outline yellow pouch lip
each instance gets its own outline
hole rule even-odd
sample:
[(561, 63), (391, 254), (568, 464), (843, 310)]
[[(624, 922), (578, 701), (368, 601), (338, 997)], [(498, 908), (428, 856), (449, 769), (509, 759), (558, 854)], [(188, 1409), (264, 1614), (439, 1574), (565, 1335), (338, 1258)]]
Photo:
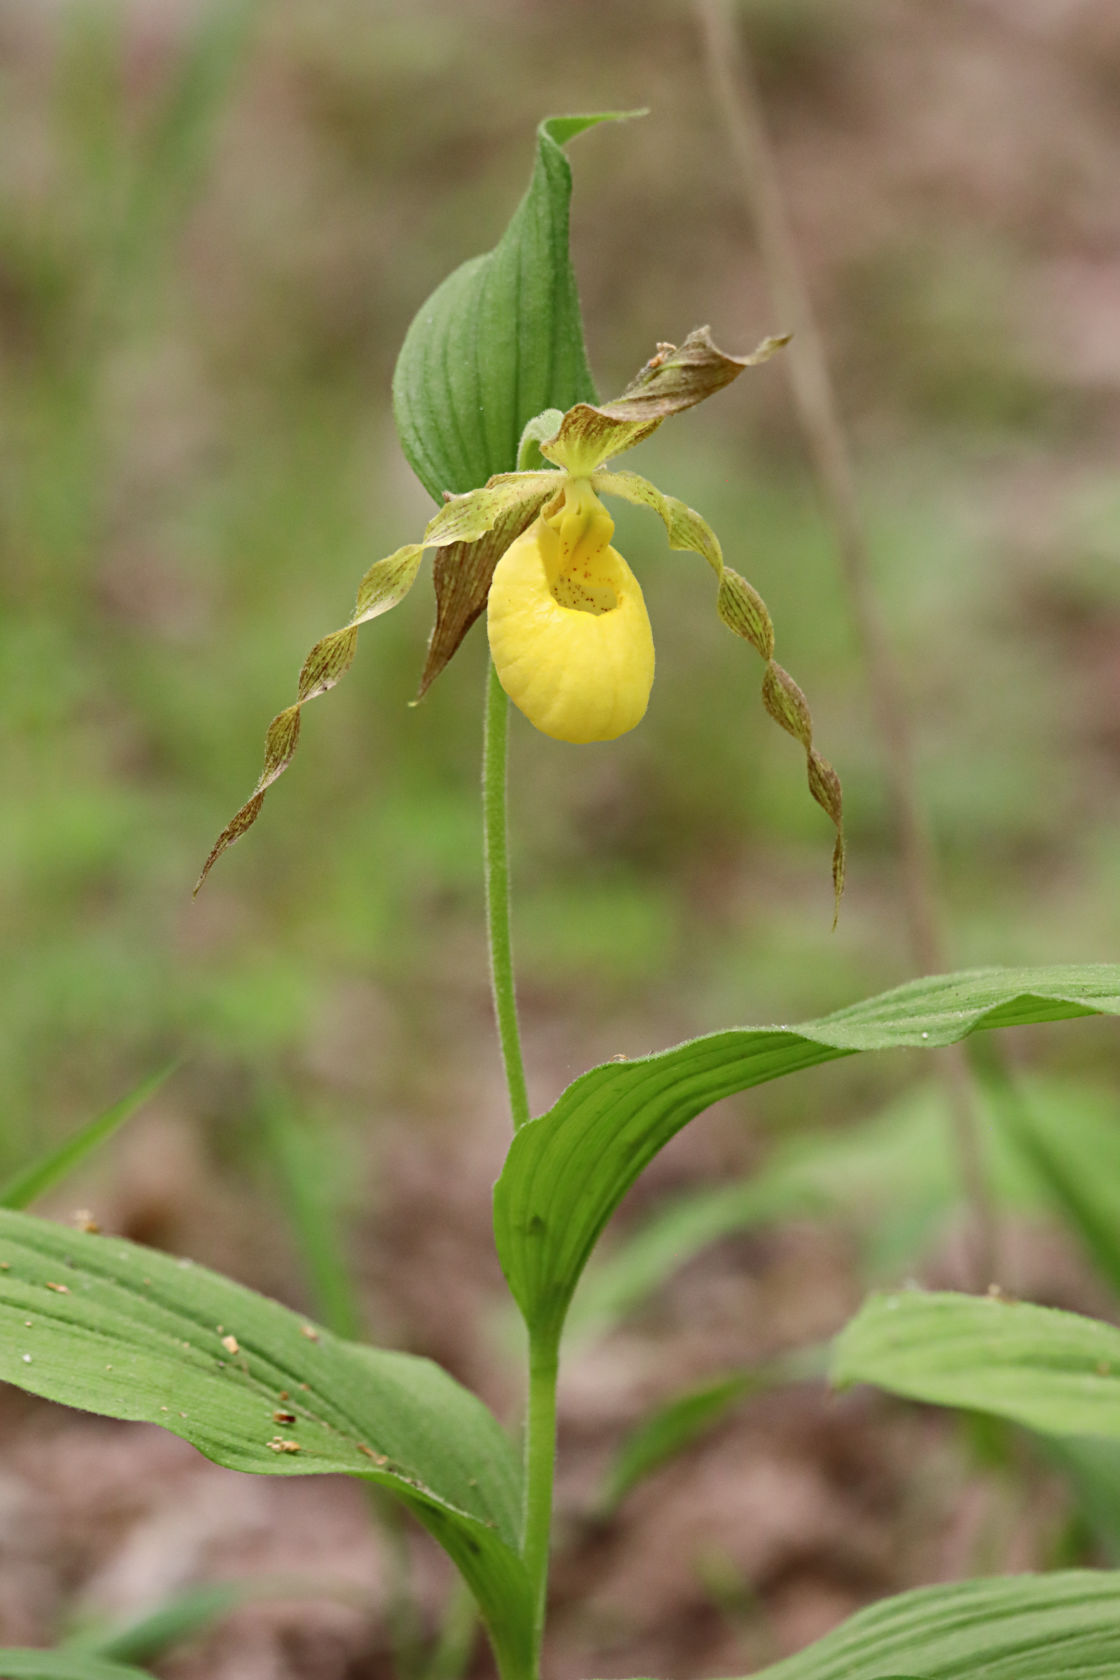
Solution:
[[(634, 728), (646, 712), (654, 673), (653, 638), (640, 585), (624, 558), (608, 543), (614, 524), (586, 480), (571, 483), (562, 506), (539, 519), (509, 547), (495, 569), (488, 602), (488, 635), (494, 664), (504, 690), (538, 730), (552, 738), (575, 744), (612, 740)], [(556, 598), (586, 593), (591, 610)], [(613, 594), (616, 604), (603, 611), (601, 601)]]

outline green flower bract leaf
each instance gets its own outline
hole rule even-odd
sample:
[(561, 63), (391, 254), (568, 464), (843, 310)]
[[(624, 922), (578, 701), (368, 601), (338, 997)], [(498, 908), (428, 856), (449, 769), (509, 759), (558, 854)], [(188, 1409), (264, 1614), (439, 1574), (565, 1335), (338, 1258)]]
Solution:
[(0, 1378), (46, 1398), (112, 1417), (156, 1423), (187, 1440), (216, 1462), (241, 1471), (289, 1475), (342, 1472), (379, 1482), (403, 1501), (453, 1558), (478, 1599), (504, 1668), (515, 1673), (524, 1660), (531, 1619), (530, 1593), (518, 1550), (521, 1475), (509, 1441), (487, 1407), (429, 1360), (343, 1341), (280, 1305), (215, 1273), (119, 1239), (74, 1231), (19, 1213), (0, 1211)]
[(495, 249), (456, 268), (421, 307), (409, 328), (396, 365), (393, 383), (394, 416), (405, 457), (433, 498), (475, 488), (495, 474), (514, 470), (523, 428), (542, 411), (596, 400), (585, 348), (577, 291), (568, 251), (571, 171), (562, 146), (588, 127), (635, 113), (548, 118), (538, 128), (536, 161), (529, 187)]
[(606, 1063), (579, 1077), (548, 1112), (524, 1125), (516, 1134), (495, 1192), (495, 1237), (505, 1275), (529, 1327), (539, 1337), (559, 1336), (573, 1291), (598, 1238), (614, 1209), (651, 1159), (685, 1124), (719, 1099), (803, 1068), (860, 1052), (911, 1047), (932, 1048), (955, 1042), (978, 1029), (1049, 1021), (1087, 1014), (1120, 1014), (1120, 964), (986, 970), (924, 979), (802, 1026), (734, 1030), (710, 1035), (638, 1060)]

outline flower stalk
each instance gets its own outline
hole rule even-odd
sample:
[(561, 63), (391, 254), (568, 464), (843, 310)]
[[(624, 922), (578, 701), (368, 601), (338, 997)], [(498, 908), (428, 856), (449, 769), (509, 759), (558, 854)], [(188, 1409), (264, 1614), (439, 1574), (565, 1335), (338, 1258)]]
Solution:
[(525, 1437), (525, 1497), (522, 1553), (533, 1594), (533, 1680), (539, 1675), (541, 1646), (546, 1617), (556, 1450), (558, 1347), (554, 1336), (530, 1336), (528, 1408)]
[(488, 666), (485, 706), (483, 773), (484, 864), (488, 944), (492, 994), (513, 1125), (515, 1132), (530, 1116), (516, 1001), (511, 934), (507, 794), (509, 701), (491, 661)]

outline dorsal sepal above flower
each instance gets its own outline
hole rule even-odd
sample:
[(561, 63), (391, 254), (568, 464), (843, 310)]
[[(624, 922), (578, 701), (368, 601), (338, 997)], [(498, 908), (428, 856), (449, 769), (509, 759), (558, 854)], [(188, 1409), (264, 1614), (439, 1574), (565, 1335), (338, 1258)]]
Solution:
[(788, 341), (788, 335), (766, 338), (746, 357), (732, 357), (715, 346), (707, 326), (694, 330), (680, 347), (663, 343), (623, 393), (611, 402), (599, 405), (581, 403), (568, 410), (555, 436), (540, 443), (541, 454), (576, 477), (588, 476), (607, 461), (648, 438), (664, 420), (699, 403), (725, 387), (749, 367), (763, 363)]

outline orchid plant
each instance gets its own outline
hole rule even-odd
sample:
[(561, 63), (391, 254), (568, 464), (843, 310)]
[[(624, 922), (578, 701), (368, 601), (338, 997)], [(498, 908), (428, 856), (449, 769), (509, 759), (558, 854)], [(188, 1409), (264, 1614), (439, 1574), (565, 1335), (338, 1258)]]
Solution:
[[(602, 406), (582, 401), (564, 413), (550, 408), (527, 420), (517, 448), (518, 471), (495, 473), (478, 489), (444, 493), (444, 505), (429, 522), (421, 540), (372, 565), (359, 584), (354, 612), (345, 626), (315, 642), (300, 671), (296, 700), (269, 724), (262, 772), (254, 791), (220, 835), (206, 861), (199, 886), (224, 850), (256, 821), (267, 789), (288, 766), (298, 743), (301, 706), (334, 686), (352, 665), (359, 626), (397, 606), (414, 584), (426, 549), (438, 551), (436, 586), (440, 605), (420, 693), (449, 661), (484, 608), (494, 670), (502, 690), (545, 736), (575, 744), (612, 740), (634, 728), (645, 714), (654, 676), (653, 637), (640, 585), (624, 558), (610, 546), (615, 526), (600, 498), (610, 495), (658, 513), (672, 548), (701, 554), (715, 574), (717, 613), (724, 624), (754, 647), (766, 664), (762, 694), (767, 710), (805, 749), (811, 793), (836, 825), (832, 872), (837, 903), (843, 888), (844, 851), (840, 778), (813, 745), (810, 712), (799, 686), (774, 659), (774, 629), (765, 604), (749, 582), (725, 564), (717, 535), (698, 513), (636, 473), (610, 470), (611, 460), (645, 440), (669, 417), (721, 390), (746, 368), (764, 363), (786, 340), (771, 336), (744, 358), (729, 356), (714, 346), (707, 329), (698, 329), (679, 347), (663, 343), (619, 398)], [(543, 471), (522, 466), (535, 451), (543, 460)]]
[[(514, 987), (507, 845), (506, 755), (510, 700), (542, 733), (571, 744), (612, 740), (641, 722), (654, 676), (653, 637), (637, 577), (614, 547), (606, 496), (653, 509), (674, 549), (697, 552), (712, 570), (718, 618), (762, 657), (764, 708), (804, 748), (811, 794), (834, 825), (833, 882), (838, 901), (845, 871), (840, 782), (815, 747), (805, 697), (774, 658), (774, 629), (758, 592), (724, 562), (720, 541), (699, 514), (638, 475), (609, 465), (671, 417), (711, 396), (781, 347), (775, 336), (741, 359), (718, 350), (705, 329), (660, 347), (617, 400), (599, 403), (590, 378), (567, 247), (571, 178), (564, 145), (603, 117), (565, 117), (542, 123), (531, 184), (496, 250), (457, 269), (416, 315), (393, 381), (396, 419), (406, 455), (439, 506), (422, 535), (366, 572), (349, 623), (315, 643), (301, 670), (295, 701), (269, 724), (261, 779), (215, 843), (201, 876), (256, 821), (268, 788), (292, 761), (304, 703), (336, 684), (354, 659), (360, 625), (396, 606), (415, 582), (425, 550), (435, 550), (436, 620), (419, 688), (423, 694), (485, 611), (491, 658), (485, 707), (483, 801), (491, 970), (514, 1134), (494, 1192), (496, 1252), (528, 1333), (522, 1451), (483, 1403), (430, 1361), (349, 1341), (223, 1277), (88, 1228), (68, 1229), (20, 1212), (51, 1174), (31, 1171), (0, 1198), (0, 1377), (36, 1394), (106, 1415), (160, 1423), (224, 1466), (268, 1475), (345, 1474), (375, 1484), (410, 1510), (454, 1561), (481, 1612), (501, 1680), (539, 1680), (546, 1619), (561, 1343), (568, 1305), (612, 1212), (655, 1154), (688, 1122), (718, 1099), (831, 1059), (886, 1049), (944, 1047), (979, 1029), (1120, 1012), (1120, 967), (990, 970), (924, 979), (804, 1025), (719, 1031), (650, 1056), (590, 1068), (538, 1117), (528, 1107)], [(842, 1335), (832, 1373), (840, 1381), (868, 1380), (918, 1398), (986, 1410), (1048, 1432), (1120, 1436), (1120, 1331), (1001, 1299), (917, 1294), (874, 1298)], [(934, 1587), (886, 1601), (765, 1674), (767, 1680), (965, 1680), (1086, 1680), (1120, 1672), (1120, 1574), (1073, 1571), (1043, 1577)], [(0, 1674), (50, 1680), (135, 1680), (138, 1670), (86, 1652), (0, 1652)]]

